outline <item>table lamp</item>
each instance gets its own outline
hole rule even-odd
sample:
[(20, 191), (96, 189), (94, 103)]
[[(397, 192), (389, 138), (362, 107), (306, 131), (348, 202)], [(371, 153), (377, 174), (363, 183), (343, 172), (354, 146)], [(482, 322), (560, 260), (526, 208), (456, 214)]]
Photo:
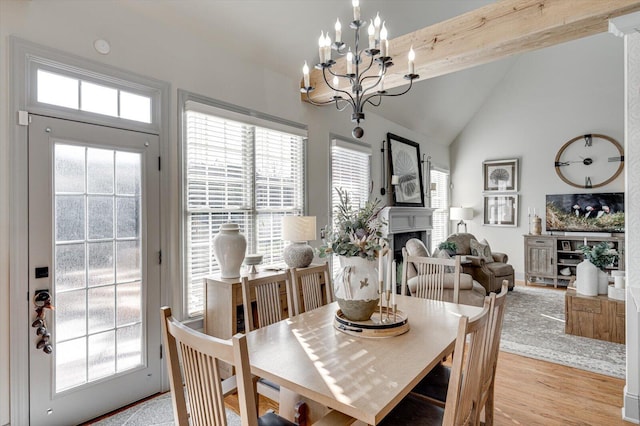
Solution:
[(316, 216), (284, 216), (282, 222), (282, 236), (283, 240), (292, 242), (283, 250), (283, 257), (286, 264), (290, 267), (300, 268), (309, 266), (313, 260), (314, 254), (313, 248), (306, 243), (316, 239)]
[(456, 232), (459, 233), (460, 231), (460, 226), (464, 224), (464, 232), (467, 233), (467, 226), (465, 220), (471, 220), (473, 217), (473, 208), (455, 207), (450, 207), (450, 220), (457, 220), (461, 221), (457, 223), (457, 228)]

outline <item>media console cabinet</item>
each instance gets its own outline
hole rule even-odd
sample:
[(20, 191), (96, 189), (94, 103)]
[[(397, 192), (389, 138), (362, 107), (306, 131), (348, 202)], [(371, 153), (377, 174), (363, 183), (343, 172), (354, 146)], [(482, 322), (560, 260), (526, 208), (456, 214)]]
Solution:
[(602, 242), (606, 242), (620, 254), (619, 258), (608, 270), (624, 270), (624, 236), (599, 237), (593, 236), (545, 235), (534, 235), (526, 234), (524, 238), (525, 268), (525, 285), (535, 282), (553, 284), (555, 288), (559, 285), (566, 286), (576, 277), (576, 267), (583, 259), (583, 253), (577, 248), (586, 242), (588, 246), (593, 246)]
[(567, 289), (565, 296), (565, 333), (585, 337), (608, 341), (616, 343), (625, 344), (625, 300), (619, 300), (611, 299), (605, 295), (591, 296), (587, 296), (579, 294), (573, 289)]

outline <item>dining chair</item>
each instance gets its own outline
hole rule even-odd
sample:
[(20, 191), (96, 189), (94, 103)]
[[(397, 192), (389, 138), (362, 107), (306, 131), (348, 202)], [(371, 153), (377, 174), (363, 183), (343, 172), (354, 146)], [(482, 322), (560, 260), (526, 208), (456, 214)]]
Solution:
[(302, 268), (289, 268), (290, 279), (292, 295), (295, 311), (290, 311), (290, 315), (297, 315), (317, 308), (333, 301), (331, 277), (328, 262), (321, 265)]
[[(278, 322), (292, 314), (293, 304), (287, 271), (282, 273), (264, 277), (250, 278), (246, 276), (242, 277), (241, 283), (243, 296), (243, 303), (245, 327), (246, 332)], [(257, 384), (257, 392), (275, 401), (279, 400), (279, 385), (260, 378)], [(287, 308), (285, 312), (285, 301), (282, 296), (282, 289), (285, 289)], [(246, 301), (255, 300), (255, 309), (252, 303)]]
[(488, 332), (489, 303), (487, 299), (481, 313), (473, 318), (461, 316), (459, 322), (451, 370), (451, 376), (448, 384), (446, 398), (447, 402), (444, 408), (411, 393), (404, 398), (381, 422), (380, 426), (421, 425), (439, 425), (452, 426), (477, 424), (477, 412), (480, 408), (480, 398), (482, 379), (482, 365)]
[(460, 281), (461, 265), (459, 256), (449, 259), (421, 256), (415, 256), (409, 255), (405, 248), (403, 248), (402, 290), (402, 294), (406, 294), (407, 287), (409, 286), (408, 271), (410, 263), (415, 268), (416, 274), (412, 279), (411, 292), (413, 296), (430, 299), (439, 300), (444, 300), (445, 288), (453, 288), (452, 300), (446, 300), (455, 303), (459, 303)]
[(221, 362), (229, 363), (235, 366), (239, 408), (242, 426), (256, 426), (264, 424), (282, 426), (296, 426), (295, 424), (271, 412), (267, 413), (258, 420), (257, 404), (250, 367), (246, 337), (238, 333), (229, 340), (224, 340), (198, 332), (182, 324), (173, 318), (169, 307), (161, 307), (161, 313), (163, 342), (165, 346), (168, 372), (174, 416), (174, 421), (177, 426), (227, 426), (223, 386), (219, 367)]
[[(484, 408), (484, 425), (493, 425), (494, 405), (494, 389), (502, 326), (504, 318), (509, 281), (504, 279), (500, 294), (492, 293), (484, 299), (489, 303), (488, 335), (486, 341), (482, 366), (482, 375), (480, 409), (476, 412), (478, 424)], [(451, 368), (443, 364), (439, 364), (412, 390), (412, 394), (439, 406), (445, 406), (447, 399), (447, 389), (451, 374)]]

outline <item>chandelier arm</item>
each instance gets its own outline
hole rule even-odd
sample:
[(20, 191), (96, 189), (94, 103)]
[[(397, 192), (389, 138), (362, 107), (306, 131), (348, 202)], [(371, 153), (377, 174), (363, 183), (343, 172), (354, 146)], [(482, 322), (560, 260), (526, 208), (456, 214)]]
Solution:
[[(327, 70), (328, 69), (330, 74), (335, 75), (339, 77), (339, 76), (333, 73), (330, 68), (326, 67), (328, 68), (323, 68), (323, 78), (328, 87), (334, 91), (343, 93), (347, 95), (351, 100), (351, 105), (355, 104), (355, 101), (353, 97), (349, 92), (342, 89), (337, 88), (333, 87), (333, 85), (329, 83), (325, 70)], [(333, 99), (323, 103), (322, 105), (326, 105), (334, 101)], [(346, 99), (342, 99), (346, 102), (350, 102)], [(335, 100), (336, 104), (336, 108), (337, 106), (337, 100)]]
[(320, 102), (315, 101), (311, 99), (309, 95), (309, 91), (306, 91), (307, 101), (313, 105), (320, 106), (325, 106), (335, 101), (333, 100), (331, 100)]
[(410, 82), (409, 87), (404, 91), (399, 93), (391, 94), (384, 94), (384, 96), (391, 97), (400, 96), (407, 93), (412, 87), (413, 82), (413, 78)]
[(344, 105), (341, 107), (339, 106), (338, 101), (337, 99), (335, 103), (336, 105), (336, 109), (341, 112), (342, 111), (344, 111), (347, 107), (348, 106), (352, 106), (352, 104), (348, 101), (344, 99), (341, 99), (344, 101)]
[(374, 57), (372, 55), (371, 58), (369, 65), (363, 70), (356, 75), (356, 77), (358, 80), (359, 84), (363, 85), (364, 80), (371, 77), (372, 76), (367, 76), (363, 74), (365, 74), (370, 70), (372, 66), (374, 61)]
[[(367, 103), (368, 103), (376, 107), (377, 107), (381, 104), (382, 98), (383, 96), (387, 96), (385, 94), (381, 93), (370, 94), (363, 102), (363, 105)], [(377, 97), (378, 98), (378, 102), (376, 103), (370, 99)]]
[(379, 85), (382, 80), (383, 75), (384, 77), (384, 71), (383, 73), (376, 76), (377, 75), (367, 76), (363, 77), (362, 81), (363, 85), (365, 80), (370, 79), (376, 78), (377, 80), (375, 83), (363, 90), (362, 94), (363, 96), (369, 91)]

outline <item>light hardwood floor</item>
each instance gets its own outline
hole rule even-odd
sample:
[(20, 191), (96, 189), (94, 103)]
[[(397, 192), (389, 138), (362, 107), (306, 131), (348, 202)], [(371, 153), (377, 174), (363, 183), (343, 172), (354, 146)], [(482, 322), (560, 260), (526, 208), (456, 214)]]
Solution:
[[(496, 380), (495, 426), (518, 425), (534, 426), (575, 425), (614, 426), (633, 424), (621, 420), (624, 380), (601, 375), (560, 365), (507, 353), (500, 352)], [(260, 413), (272, 408), (277, 412), (278, 407), (276, 403), (260, 396)], [(237, 411), (237, 400), (232, 396), (227, 398), (228, 406)]]

